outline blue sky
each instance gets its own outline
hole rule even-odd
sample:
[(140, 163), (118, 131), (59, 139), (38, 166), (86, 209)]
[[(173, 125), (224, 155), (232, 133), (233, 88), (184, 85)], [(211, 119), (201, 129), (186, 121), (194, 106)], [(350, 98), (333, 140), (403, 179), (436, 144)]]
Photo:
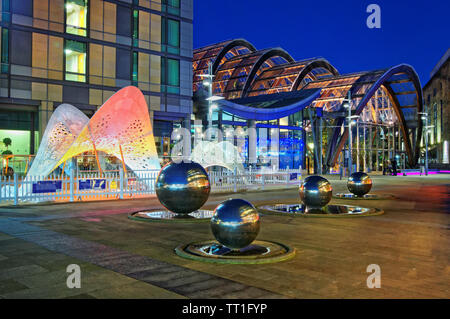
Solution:
[[(379, 69), (402, 63), (411, 64), (416, 70), (423, 86), (429, 79), (429, 73), (450, 45), (450, 0), (429, 0), (425, 1), (411, 0), (370, 1), (348, 0), (222, 0), (194, 0), (194, 48), (234, 38), (244, 38), (254, 44), (257, 49), (272, 47), (282, 47), (297, 60), (312, 57), (322, 56), (328, 60), (342, 73)], [(366, 20), (369, 15), (366, 11), (367, 6), (373, 2), (381, 7), (381, 29), (369, 29), (366, 25)]]

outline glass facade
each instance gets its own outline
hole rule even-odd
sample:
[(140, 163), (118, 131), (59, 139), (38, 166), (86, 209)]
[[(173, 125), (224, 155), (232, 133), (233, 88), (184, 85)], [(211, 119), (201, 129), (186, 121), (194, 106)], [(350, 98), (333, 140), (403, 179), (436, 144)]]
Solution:
[(304, 143), (303, 138), (303, 130), (297, 125), (302, 117), (302, 113), (298, 112), (282, 119), (267, 121), (255, 121), (256, 137), (256, 163), (250, 163), (249, 158), (249, 128), (247, 120), (226, 112), (215, 112), (217, 115), (217, 121), (213, 116), (213, 125), (215, 126), (222, 122), (221, 128), (224, 133), (224, 139), (235, 145), (243, 159), (243, 163), (244, 167), (251, 167), (255, 168), (270, 167), (272, 163), (268, 159), (269, 155), (277, 157), (277, 168), (284, 169), (297, 169), (303, 166)]

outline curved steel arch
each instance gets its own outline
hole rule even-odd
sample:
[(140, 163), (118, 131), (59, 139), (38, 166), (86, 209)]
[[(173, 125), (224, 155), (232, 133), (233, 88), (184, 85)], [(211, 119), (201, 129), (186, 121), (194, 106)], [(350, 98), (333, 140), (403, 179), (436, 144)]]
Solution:
[(246, 96), (247, 92), (251, 85), (255, 77), (257, 72), (264, 62), (269, 59), (273, 57), (279, 56), (285, 59), (290, 63), (291, 63), (295, 62), (291, 55), (288, 52), (281, 48), (275, 48), (267, 50), (264, 54), (262, 54), (252, 67), (251, 71), (250, 72), (247, 77), (247, 79), (243, 88), (241, 96)]
[[(408, 128), (402, 112), (401, 107), (395, 94), (387, 82), (391, 76), (399, 73), (403, 73), (407, 74), (415, 87), (417, 102), (417, 112), (422, 112), (423, 108), (423, 100), (419, 77), (411, 65), (404, 64), (400, 64), (389, 69), (382, 74), (372, 85), (361, 100), (355, 110), (355, 114), (359, 115), (375, 93), (382, 85), (386, 88), (393, 103), (393, 107), (400, 124), (410, 166), (414, 166), (417, 162), (419, 154), (419, 149), (422, 132), (422, 121), (418, 120), (418, 125), (417, 136), (415, 140), (415, 146), (414, 155), (412, 149), (411, 142), (408, 135)], [(343, 134), (339, 137), (340, 126), (341, 126), (345, 118), (340, 118), (333, 133), (332, 143), (336, 141), (337, 145), (331, 149), (328, 155), (327, 164), (329, 166), (333, 166), (337, 159), (339, 154), (342, 150), (348, 136), (348, 128), (345, 128)], [(352, 94), (357, 83), (354, 83), (349, 90)]]
[(212, 73), (215, 74), (218, 69), (220, 65), (220, 62), (225, 55), (232, 49), (239, 46), (243, 46), (248, 48), (251, 52), (253, 52), (257, 51), (256, 49), (251, 43), (244, 39), (234, 39), (224, 46), (222, 50), (216, 56), (212, 66)]
[(316, 68), (320, 68), (321, 67), (326, 69), (335, 76), (338, 76), (339, 74), (338, 70), (325, 59), (323, 58), (319, 58), (313, 60), (304, 67), (301, 72), (300, 71), (292, 86), (291, 91), (293, 91), (297, 90), (299, 85), (309, 72)]

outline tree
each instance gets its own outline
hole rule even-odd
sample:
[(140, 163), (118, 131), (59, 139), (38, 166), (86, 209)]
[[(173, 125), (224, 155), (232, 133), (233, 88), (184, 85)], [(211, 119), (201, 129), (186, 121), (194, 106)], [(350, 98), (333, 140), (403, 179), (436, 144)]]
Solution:
[(8, 148), (12, 143), (12, 140), (10, 138), (6, 137), (7, 138), (4, 138), (2, 142), (3, 142), (3, 143), (7, 149), (7, 150), (3, 151), (2, 154), (3, 155), (9, 155), (13, 154), (12, 151), (8, 150)]
[(12, 140), (9, 138), (7, 137), (3, 139), (3, 142), (6, 148), (8, 149), (8, 147), (12, 144)]

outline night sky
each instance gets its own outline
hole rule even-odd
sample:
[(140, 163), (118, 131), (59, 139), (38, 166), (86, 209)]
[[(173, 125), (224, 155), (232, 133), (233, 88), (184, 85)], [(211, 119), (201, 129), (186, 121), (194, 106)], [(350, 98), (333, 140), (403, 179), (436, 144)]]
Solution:
[[(368, 1), (348, 0), (311, 0), (307, 1), (297, 0), (194, 0), (194, 48), (234, 38), (243, 38), (249, 41), (258, 49), (273, 47), (281, 47), (290, 53), (295, 60), (321, 56), (325, 58), (342, 73), (362, 71), (385, 68), (401, 63), (413, 65), (420, 77), (422, 87), (429, 79), (429, 73), (450, 46), (450, 0), (372, 0)], [(367, 16), (366, 9), (370, 3), (377, 3), (381, 8), (381, 29), (369, 29), (366, 25)]]

